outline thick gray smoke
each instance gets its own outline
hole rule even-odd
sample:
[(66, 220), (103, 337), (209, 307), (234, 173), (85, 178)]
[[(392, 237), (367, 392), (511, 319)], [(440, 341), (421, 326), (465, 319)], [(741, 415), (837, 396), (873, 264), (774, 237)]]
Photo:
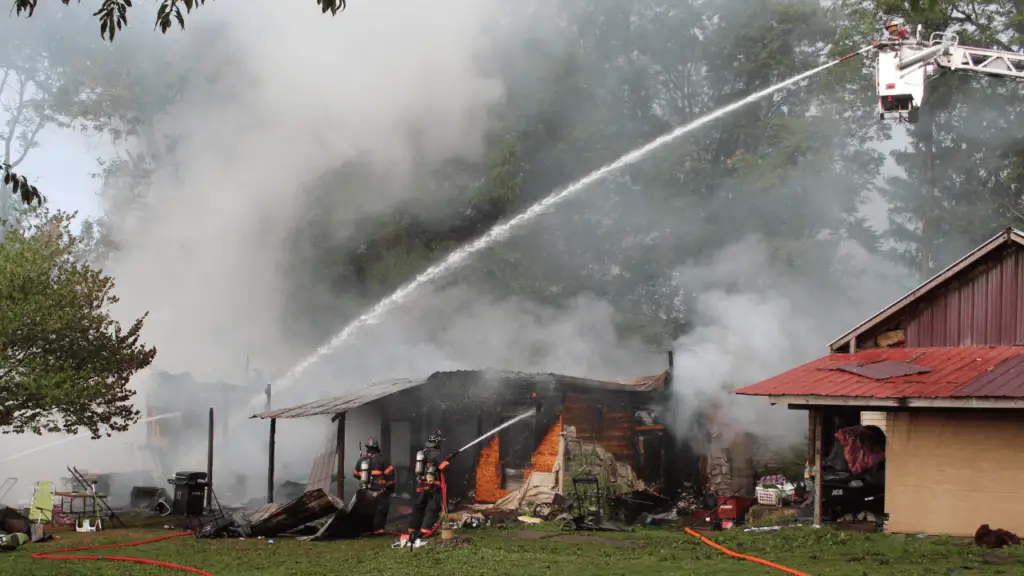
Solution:
[(836, 259), (847, 264), (844, 268), (856, 274), (850, 277), (852, 298), (838, 296), (813, 278), (791, 276), (759, 236), (747, 236), (719, 251), (705, 261), (689, 263), (676, 271), (677, 286), (691, 295), (697, 315), (694, 329), (675, 341), (675, 364), (674, 413), (676, 428), (691, 437), (699, 437), (698, 423), (703, 411), (713, 410), (725, 436), (752, 433), (768, 444), (782, 447), (801, 438), (807, 429), (806, 413), (768, 405), (766, 398), (736, 396), (730, 391), (760, 381), (828, 353), (827, 344), (913, 286), (913, 276), (898, 266), (868, 254), (852, 243), (844, 245)]
[[(286, 294), (282, 270), (290, 255), (283, 250), (285, 236), (296, 226), (301, 189), (325, 171), (356, 157), (383, 165), (396, 180), (409, 179), (413, 161), (438, 163), (447, 159), (478, 156), (489, 108), (502, 100), (502, 84), (479, 69), (477, 60), (489, 47), (486, 34), (496, 2), (466, 2), (441, 10), (426, 1), (386, 1), (355, 6), (341, 18), (327, 18), (314, 9), (281, 10), (278, 2), (251, 1), (242, 12), (224, 2), (200, 10), (191, 26), (222, 25), (228, 36), (206, 57), (220, 60), (233, 71), (209, 86), (193, 86), (180, 103), (166, 112), (163, 130), (177, 137), (175, 158), (180, 170), (160, 169), (147, 193), (148, 204), (134, 221), (114, 228), (124, 248), (113, 255), (107, 270), (116, 277), (127, 314), (151, 309), (146, 335), (160, 348), (159, 365), (173, 370), (188, 370), (203, 380), (236, 375), (247, 354), (260, 364), (277, 367), (301, 351), (283, 339), (279, 328)], [(406, 188), (393, 182), (383, 182), (346, 201), (346, 223), (387, 209)]]
[[(246, 364), (280, 375), (297, 356), (308, 352), (309, 341), (297, 342), (281, 330), (288, 307), (288, 235), (299, 226), (303, 190), (328, 170), (350, 161), (368, 164), (378, 176), (369, 187), (347, 191), (330, 216), (340, 239), (360, 220), (388, 212), (397, 203), (422, 190), (413, 184), (414, 176), (450, 160), (479, 161), (493, 108), (503, 102), (505, 89), (488, 64), (511, 56), (531, 32), (529, 10), (510, 10), (497, 0), (457, 0), (442, 7), (424, 0), (361, 3), (334, 19), (311, 7), (282, 10), (278, 1), (250, 0), (242, 11), (230, 2), (211, 3), (190, 17), (188, 31), (133, 37), (133, 50), (176, 55), (178, 69), (190, 80), (180, 98), (121, 148), (154, 157), (157, 169), (137, 201), (128, 202), (115, 181), (105, 196), (109, 229), (118, 246), (103, 266), (117, 281), (118, 315), (127, 320), (149, 310), (144, 337), (160, 351), (153, 369), (189, 373), (201, 381), (244, 381)], [(551, 370), (581, 375), (628, 376), (664, 369), (661, 356), (616, 340), (613, 309), (601, 301), (581, 297), (565, 308), (553, 309), (522, 301), (495, 300), (463, 286), (440, 291), (363, 335), (358, 343), (321, 367), (319, 375), (289, 396), (275, 397), (275, 406), (333, 394), (385, 377), (426, 375), (440, 369), (492, 367), (525, 370)], [(23, 479), (13, 499), (27, 499), (31, 479), (60, 478), (67, 463), (105, 472), (147, 468), (144, 426), (112, 439), (100, 441), (75, 440), (17, 459), (17, 475)], [(303, 481), (326, 422), (293, 420), (279, 426), (278, 476)], [(218, 468), (261, 478), (265, 469), (265, 423), (249, 422), (233, 431), (229, 450), (218, 441)], [(56, 440), (49, 436), (0, 440), (0, 455), (5, 456)], [(150, 371), (136, 377), (137, 405), (143, 409), (152, 379)], [(206, 447), (197, 443), (194, 455), (176, 469), (203, 469)], [(433, 200), (444, 203), (444, 189)]]

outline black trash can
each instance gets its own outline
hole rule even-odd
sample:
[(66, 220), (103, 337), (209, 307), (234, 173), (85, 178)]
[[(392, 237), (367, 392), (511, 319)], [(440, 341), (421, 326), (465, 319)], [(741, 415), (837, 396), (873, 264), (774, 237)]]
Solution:
[(174, 496), (172, 508), (172, 514), (197, 517), (202, 515), (205, 503), (205, 497), (207, 485), (207, 474), (203, 472), (177, 472), (173, 478), (168, 479), (168, 483), (174, 487)]

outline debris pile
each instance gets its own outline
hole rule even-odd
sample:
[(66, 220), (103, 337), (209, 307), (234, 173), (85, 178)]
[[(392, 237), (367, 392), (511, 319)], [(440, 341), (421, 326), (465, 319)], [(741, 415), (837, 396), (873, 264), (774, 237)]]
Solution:
[(979, 546), (988, 549), (995, 549), (1007, 546), (1021, 544), (1021, 539), (1015, 534), (1009, 531), (1002, 529), (992, 529), (987, 523), (979, 527), (975, 534), (974, 541)]

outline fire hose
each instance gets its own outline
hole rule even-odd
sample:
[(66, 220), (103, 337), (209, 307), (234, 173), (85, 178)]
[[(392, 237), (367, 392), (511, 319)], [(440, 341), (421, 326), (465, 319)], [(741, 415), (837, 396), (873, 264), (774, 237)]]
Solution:
[(160, 561), (133, 557), (113, 556), (67, 555), (67, 553), (91, 550), (108, 549), (139, 546), (179, 537), (194, 536), (195, 532), (182, 532), (141, 541), (117, 544), (79, 547), (37, 552), (31, 555), (31, 559), (42, 560), (101, 560), (127, 562), (154, 566), (188, 572), (202, 576), (214, 576), (209, 573), (196, 568)]
[(705, 537), (698, 532), (690, 528), (684, 528), (686, 533), (697, 538), (703, 543), (731, 557), (762, 565), (771, 568), (796, 576), (812, 576), (810, 575), (757, 557), (741, 554), (733, 551), (720, 545)]

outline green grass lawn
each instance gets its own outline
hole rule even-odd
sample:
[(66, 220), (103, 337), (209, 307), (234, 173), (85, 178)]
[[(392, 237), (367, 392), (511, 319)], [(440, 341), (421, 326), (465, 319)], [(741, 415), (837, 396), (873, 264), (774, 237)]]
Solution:
[[(469, 530), (456, 533), (473, 541), (460, 547), (437, 547), (437, 541), (415, 551), (390, 549), (391, 538), (312, 543), (277, 537), (271, 545), (267, 540), (202, 540), (186, 537), (139, 547), (79, 554), (135, 556), (198, 567), (217, 576), (304, 576), (360, 573), (410, 575), (424, 569), (425, 560), (431, 573), (447, 576), (522, 574), (586, 576), (591, 574), (624, 575), (769, 575), (783, 572), (727, 557), (690, 536), (670, 530), (640, 530), (631, 534), (582, 536), (575, 534), (566, 542), (555, 539), (569, 533), (524, 527), (516, 530), (489, 529)], [(739, 530), (706, 534), (713, 540), (741, 553), (757, 556), (812, 575), (877, 576), (916, 576), (1024, 574), (1024, 547), (999, 551), (985, 551), (968, 541), (937, 537), (889, 536), (795, 526), (778, 532), (746, 533)], [(175, 573), (165, 569), (118, 562), (46, 561), (30, 559), (32, 551), (84, 545), (117, 543), (168, 535), (168, 530), (122, 529), (93, 534), (66, 533), (56, 542), (26, 546), (16, 552), (0, 554), (0, 573), (22, 576), (166, 575)]]

